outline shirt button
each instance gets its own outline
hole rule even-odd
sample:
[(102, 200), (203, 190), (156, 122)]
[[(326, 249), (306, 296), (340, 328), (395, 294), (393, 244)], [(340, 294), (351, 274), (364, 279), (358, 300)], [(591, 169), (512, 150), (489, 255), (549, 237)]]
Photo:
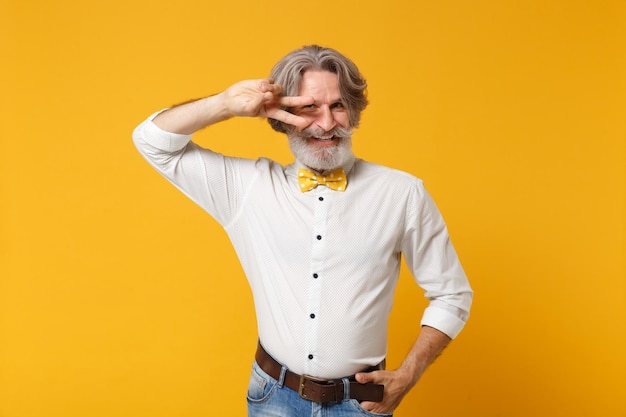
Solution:
[(324, 201), (324, 198), (322, 197), (317, 198), (320, 200), (318, 201)]
[(313, 359), (314, 356), (311, 354), (309, 354), (308, 357), (309, 359)]
[(322, 238), (322, 236), (321, 235), (317, 235), (316, 239), (317, 237), (317, 240), (321, 240)]
[(313, 314), (310, 314), (310, 318), (313, 319), (316, 317), (315, 314), (311, 313)]
[(313, 276), (313, 278), (317, 279), (319, 275), (316, 273), (314, 273)]

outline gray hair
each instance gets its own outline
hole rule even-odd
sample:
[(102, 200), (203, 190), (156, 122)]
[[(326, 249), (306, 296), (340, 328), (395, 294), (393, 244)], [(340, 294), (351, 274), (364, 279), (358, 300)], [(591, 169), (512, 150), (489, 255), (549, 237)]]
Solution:
[[(278, 84), (283, 87), (283, 96), (297, 96), (299, 92), (303, 74), (308, 70), (327, 71), (337, 74), (341, 97), (348, 112), (350, 127), (356, 129), (359, 125), (361, 113), (366, 107), (368, 103), (366, 91), (367, 85), (366, 81), (352, 61), (334, 49), (322, 47), (317, 45), (310, 45), (291, 52), (278, 62), (271, 71), (270, 77)], [(273, 119), (268, 120), (273, 129), (282, 133), (287, 133), (291, 126)], [(289, 107), (284, 109), (290, 111)]]

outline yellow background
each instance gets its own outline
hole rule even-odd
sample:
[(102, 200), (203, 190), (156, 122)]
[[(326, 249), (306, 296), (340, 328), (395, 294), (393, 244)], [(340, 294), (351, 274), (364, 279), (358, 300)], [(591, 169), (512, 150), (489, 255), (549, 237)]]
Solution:
[[(152, 112), (180, 101), (217, 92), (239, 79), (265, 76), (280, 57), (303, 44), (318, 43), (334, 47), (353, 58), (368, 79), (371, 104), (354, 139), (358, 156), (408, 171), (424, 179), (447, 221), (454, 242), (477, 295), (468, 326), (402, 404), (397, 416), (626, 416), (626, 298), (625, 243), (626, 151), (626, 1), (618, 0), (428, 1), (424, 0), (281, 2), (254, 0), (217, 2), (209, 0), (151, 1), (3, 0), (0, 18), (1, 67), (0, 262), (0, 417), (181, 417), (245, 415), (245, 390), (257, 336), (250, 293), (227, 237), (215, 222), (153, 171), (141, 158), (129, 140), (133, 128)], [(223, 153), (290, 161), (285, 140), (260, 120), (232, 120), (202, 132), (196, 139)], [(413, 340), (425, 301), (404, 269), (391, 322), (389, 363), (397, 366)]]

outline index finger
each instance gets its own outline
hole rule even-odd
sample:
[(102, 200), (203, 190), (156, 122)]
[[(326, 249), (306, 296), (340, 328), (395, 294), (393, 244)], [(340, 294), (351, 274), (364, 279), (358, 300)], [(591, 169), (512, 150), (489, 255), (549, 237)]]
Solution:
[(314, 103), (314, 98), (305, 96), (284, 96), (279, 99), (280, 105), (288, 107), (293, 107), (309, 105)]
[(276, 108), (267, 111), (266, 117), (271, 118), (296, 127), (299, 131), (305, 128), (311, 123), (306, 119), (284, 110)]

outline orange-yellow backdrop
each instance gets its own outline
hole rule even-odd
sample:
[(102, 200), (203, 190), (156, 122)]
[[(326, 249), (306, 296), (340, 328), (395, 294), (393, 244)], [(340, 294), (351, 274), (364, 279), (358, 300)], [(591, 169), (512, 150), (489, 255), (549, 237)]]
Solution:
[[(356, 152), (362, 157), (411, 172), (424, 179), (439, 205), (477, 295), (470, 323), (402, 404), (397, 416), (626, 416), (626, 275), (625, 271), (626, 117), (626, 6), (625, 0), (389, 1), (372, 4), (363, 1), (273, 2), (264, 0), (156, 2), (152, 1), (4, 0), (0, 20), (2, 162), (0, 166), (0, 417), (137, 417), (245, 416), (245, 391), (256, 335), (251, 296), (227, 237), (214, 221), (149, 168), (130, 143), (131, 130), (150, 113), (172, 103), (217, 92), (239, 79), (265, 76), (276, 59), (302, 44), (318, 43), (338, 48), (356, 61), (368, 79), (371, 104), (355, 137)], [(259, 120), (232, 120), (202, 132), (197, 139), (224, 153), (253, 157), (262, 155), (289, 162), (285, 141)], [(389, 362), (396, 366), (412, 342), (425, 301), (407, 271), (403, 270), (391, 323)]]

